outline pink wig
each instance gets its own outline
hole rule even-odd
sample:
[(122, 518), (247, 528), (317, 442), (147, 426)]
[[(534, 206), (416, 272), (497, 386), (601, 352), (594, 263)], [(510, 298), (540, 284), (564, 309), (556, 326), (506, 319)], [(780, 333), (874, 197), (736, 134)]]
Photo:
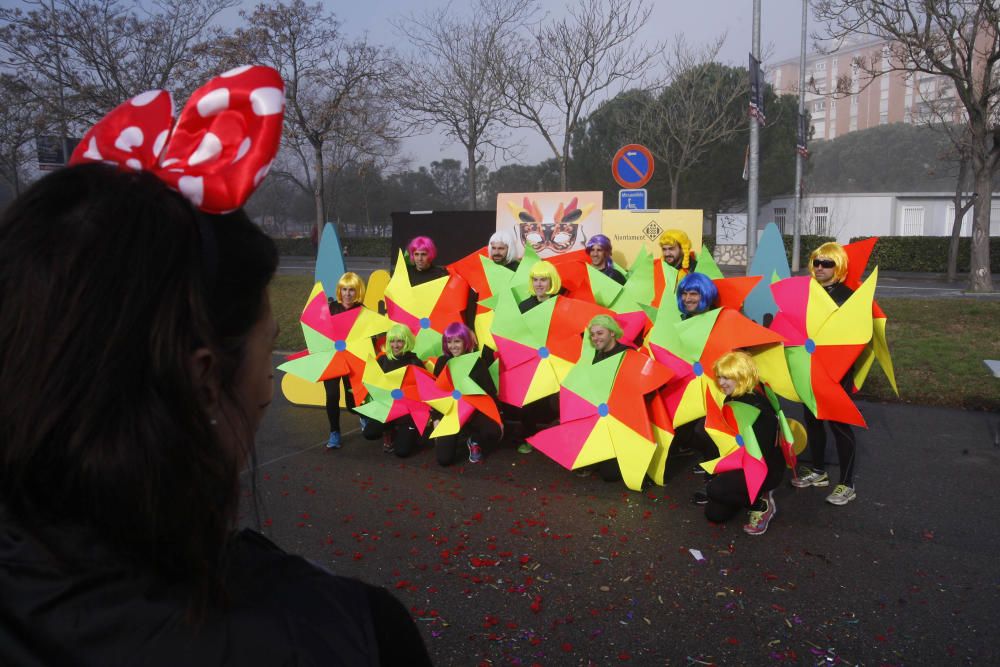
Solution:
[(422, 250), (426, 251), (430, 262), (433, 262), (437, 254), (436, 246), (431, 238), (424, 236), (417, 236), (411, 240), (407, 247), (407, 252), (412, 263), (413, 260), (413, 253), (417, 250)]

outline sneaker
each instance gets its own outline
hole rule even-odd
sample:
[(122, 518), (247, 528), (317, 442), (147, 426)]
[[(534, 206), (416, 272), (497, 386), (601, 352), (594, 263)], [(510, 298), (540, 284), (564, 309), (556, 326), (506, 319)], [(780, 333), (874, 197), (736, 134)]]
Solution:
[(341, 435), (339, 431), (331, 431), (326, 447), (329, 449), (339, 449), (341, 446)]
[(585, 467), (574, 470), (574, 475), (580, 478), (589, 478), (592, 474), (592, 470), (588, 467)]
[(522, 442), (517, 448), (518, 453), (525, 454), (529, 454), (534, 450), (533, 446), (526, 442)]
[(798, 470), (796, 475), (791, 480), (792, 487), (801, 488), (806, 488), (811, 486), (820, 487), (825, 487), (829, 485), (829, 478), (826, 472), (821, 470), (815, 470), (805, 466), (801, 466)]
[(826, 497), (826, 502), (840, 506), (846, 505), (857, 497), (855, 490), (851, 487), (842, 484), (838, 484), (830, 495)]
[(691, 500), (693, 504), (700, 505), (706, 505), (709, 499), (708, 494), (704, 491), (696, 491), (693, 495)]
[(363, 417), (359, 417), (359, 430), (364, 431), (367, 427), (369, 423), (369, 422), (368, 418), (361, 416)]
[(693, 467), (691, 471), (693, 474), (706, 475), (709, 473), (703, 468), (701, 464), (698, 464)]
[(766, 531), (770, 522), (776, 514), (776, 506), (773, 497), (773, 492), (768, 492), (766, 499), (764, 499), (765, 507), (763, 510), (754, 510), (749, 513), (749, 522), (743, 526), (743, 530), (749, 535), (755, 536), (764, 534)]
[(394, 453), (394, 447), (392, 433), (386, 430), (383, 435), (383, 453), (388, 454)]
[(467, 440), (467, 444), (469, 451), (469, 463), (480, 463), (482, 460), (482, 451), (480, 445), (470, 438)]
[(686, 447), (682, 446), (678, 446), (670, 449), (668, 454), (678, 457), (684, 457), (691, 456), (695, 453), (693, 448)]

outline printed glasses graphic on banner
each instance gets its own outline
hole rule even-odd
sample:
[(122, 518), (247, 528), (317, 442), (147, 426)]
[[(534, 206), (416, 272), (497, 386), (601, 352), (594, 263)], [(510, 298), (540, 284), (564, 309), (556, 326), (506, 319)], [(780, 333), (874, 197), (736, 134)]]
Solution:
[(520, 238), (524, 245), (531, 245), (537, 253), (549, 248), (557, 253), (565, 252), (577, 242), (580, 224), (593, 207), (589, 204), (582, 209), (578, 207), (578, 197), (573, 197), (568, 204), (560, 203), (551, 222), (545, 222), (544, 217), (537, 203), (525, 197), (522, 205), (516, 213)]

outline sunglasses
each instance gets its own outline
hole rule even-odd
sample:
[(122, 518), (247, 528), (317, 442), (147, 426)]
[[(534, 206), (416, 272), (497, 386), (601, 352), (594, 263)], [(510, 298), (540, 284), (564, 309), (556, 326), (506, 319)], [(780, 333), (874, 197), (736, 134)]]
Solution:
[(815, 259), (813, 262), (813, 267), (816, 268), (823, 267), (821, 268), (831, 269), (835, 268), (836, 264), (835, 260), (826, 260)]

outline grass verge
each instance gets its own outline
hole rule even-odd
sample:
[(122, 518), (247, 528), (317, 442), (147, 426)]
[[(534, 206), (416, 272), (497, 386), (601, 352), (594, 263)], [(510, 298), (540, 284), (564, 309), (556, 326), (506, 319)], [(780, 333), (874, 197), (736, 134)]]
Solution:
[[(1000, 378), (994, 378), (983, 363), (983, 359), (1000, 359), (1000, 302), (958, 298), (940, 299), (886, 298), (878, 301), (888, 316), (887, 332), (900, 396), (896, 397), (880, 368), (875, 364), (859, 397), (864, 400), (946, 406), (970, 409), (1000, 411)], [(280, 331), (275, 347), (280, 350), (297, 351), (305, 346), (298, 318), (312, 288), (312, 276), (278, 275), (271, 285), (271, 303)]]

